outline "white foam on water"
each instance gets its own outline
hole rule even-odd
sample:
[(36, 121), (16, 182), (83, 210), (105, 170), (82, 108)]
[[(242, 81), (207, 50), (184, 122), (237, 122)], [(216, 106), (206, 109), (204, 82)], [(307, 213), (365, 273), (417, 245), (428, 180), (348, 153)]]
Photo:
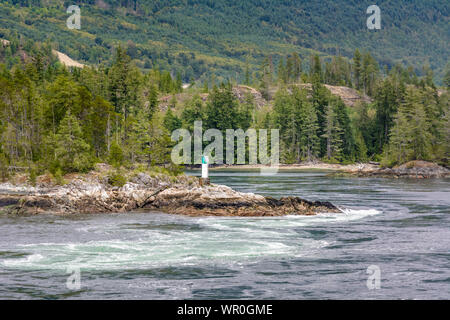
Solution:
[(374, 209), (362, 210), (347, 209), (340, 213), (327, 213), (314, 216), (293, 216), (258, 218), (213, 217), (192, 219), (190, 223), (200, 225), (200, 228), (194, 230), (166, 229), (151, 228), (127, 229), (125, 233), (120, 233), (124, 226), (119, 223), (114, 226), (109, 223), (106, 235), (117, 234), (117, 239), (97, 241), (58, 243), (44, 243), (17, 245), (14, 250), (30, 254), (21, 258), (7, 258), (0, 261), (0, 266), (12, 268), (29, 269), (54, 269), (65, 270), (69, 267), (78, 267), (82, 269), (126, 269), (198, 264), (205, 263), (227, 263), (250, 262), (255, 258), (266, 257), (295, 257), (320, 254), (320, 250), (330, 244), (326, 241), (306, 238), (298, 233), (305, 227), (340, 222), (347, 222), (382, 213)]
[(286, 229), (283, 231), (289, 231), (288, 227), (298, 227), (314, 225), (318, 223), (327, 222), (342, 222), (356, 220), (379, 214), (382, 212), (374, 209), (342, 209), (342, 212), (336, 213), (323, 213), (312, 216), (291, 215), (280, 217), (267, 217), (253, 218), (231, 217), (216, 218), (214, 217), (202, 218), (198, 220), (199, 223), (206, 226), (220, 230), (241, 230), (247, 232), (260, 232), (260, 228), (268, 228), (272, 229), (278, 227)]
[(26, 257), (18, 259), (10, 260), (10, 259), (2, 261), (2, 265), (6, 267), (19, 267), (23, 265), (32, 265), (37, 264), (41, 261), (43, 260), (44, 256), (40, 255), (42, 254), (32, 254)]

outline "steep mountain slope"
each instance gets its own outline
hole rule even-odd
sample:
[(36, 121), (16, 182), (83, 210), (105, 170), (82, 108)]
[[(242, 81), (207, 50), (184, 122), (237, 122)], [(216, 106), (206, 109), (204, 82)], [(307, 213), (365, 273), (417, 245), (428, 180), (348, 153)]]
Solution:
[(366, 9), (374, 1), (338, 0), (309, 1), (305, 0), (247, 0), (243, 1), (233, 0), (97, 0), (71, 1), (80, 5), (82, 16), (81, 30), (69, 30), (66, 26), (66, 19), (70, 16), (66, 12), (67, 2), (60, 0), (12, 0), (13, 5), (6, 2), (0, 4), (0, 37), (8, 38), (13, 31), (39, 41), (48, 40), (59, 44), (59, 50), (80, 61), (94, 63), (110, 59), (112, 48), (120, 42), (127, 46), (128, 52), (142, 68), (158, 67), (181, 73), (185, 81), (212, 73), (226, 77), (242, 77), (246, 59), (252, 65), (259, 65), (265, 55), (272, 54), (275, 62), (280, 55), (297, 51), (306, 62), (311, 52), (320, 52), (322, 56), (340, 54), (350, 57), (356, 47), (371, 51), (381, 64), (390, 66), (397, 62), (414, 66), (419, 72), (424, 64), (430, 64), (440, 80), (448, 58), (450, 38), (448, 1), (432, 0), (381, 0), (377, 2), (381, 10), (382, 30), (369, 31), (366, 26)]
[[(72, 67), (81, 68), (85, 67), (85, 65), (78, 62), (70, 58), (70, 57), (63, 53), (56, 50), (52, 50), (52, 54), (57, 58), (59, 62), (68, 67)], [(0, 43), (3, 47), (4, 48), (8, 47), (10, 44), (10, 40), (0, 39)], [(26, 56), (30, 55), (27, 51)]]

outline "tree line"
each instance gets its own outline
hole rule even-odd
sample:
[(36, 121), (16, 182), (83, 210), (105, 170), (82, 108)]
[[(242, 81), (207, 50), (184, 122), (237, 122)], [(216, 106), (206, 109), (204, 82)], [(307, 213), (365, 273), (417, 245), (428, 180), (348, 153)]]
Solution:
[[(448, 90), (438, 90), (433, 82), (431, 72), (419, 78), (412, 70), (397, 66), (383, 74), (369, 53), (360, 54), (357, 50), (352, 61), (337, 56), (330, 61), (323, 61), (317, 56), (311, 57), (311, 68), (303, 70), (299, 54), (291, 54), (275, 68), (270, 58), (265, 59), (255, 79), (248, 77), (248, 83), (269, 94), (275, 90), (271, 107), (257, 107), (252, 94), (240, 101), (235, 97), (233, 82), (219, 83), (213, 82), (191, 87), (186, 94), (189, 98), (181, 103), (175, 98), (184, 90), (179, 76), (155, 69), (143, 72), (135, 66), (124, 48), (117, 47), (111, 65), (69, 69), (60, 64), (51, 53), (51, 48), (47, 43), (13, 42), (9, 45), (0, 45), (0, 115), (0, 165), (3, 173), (7, 167), (26, 167), (37, 172), (48, 171), (55, 175), (88, 171), (98, 162), (108, 162), (118, 167), (138, 162), (153, 166), (163, 165), (176, 172), (180, 170), (170, 162), (171, 149), (175, 143), (170, 137), (172, 131), (182, 127), (193, 131), (194, 121), (203, 120), (203, 130), (214, 128), (221, 130), (257, 128), (280, 129), (281, 147), (281, 162), (292, 163), (303, 161), (351, 162), (373, 160), (393, 165), (416, 159), (430, 160), (447, 164), (449, 152), (449, 115)], [(350, 108), (338, 97), (332, 95), (323, 83), (347, 85), (371, 96), (373, 103), (362, 103)], [(165, 108), (160, 108), (159, 98), (164, 95), (171, 95), (172, 99)], [(311, 82), (311, 90), (297, 85), (301, 82)]]

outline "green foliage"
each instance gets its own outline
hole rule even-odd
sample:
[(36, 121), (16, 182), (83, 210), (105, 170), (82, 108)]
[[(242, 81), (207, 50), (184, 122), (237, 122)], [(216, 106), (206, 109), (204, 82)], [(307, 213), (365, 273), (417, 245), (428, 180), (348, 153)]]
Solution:
[(148, 99), (149, 103), (148, 112), (148, 117), (150, 121), (157, 110), (158, 106), (158, 92), (156, 86), (152, 84), (150, 87), (148, 97), (150, 98)]
[(187, 102), (182, 112), (181, 116), (182, 126), (187, 129), (192, 133), (194, 129), (194, 121), (202, 121), (206, 119), (205, 111), (205, 107), (202, 100), (199, 95), (195, 95), (191, 100)]
[[(146, 118), (143, 112), (137, 114), (136, 120), (133, 124), (132, 129), (131, 139), (136, 150), (135, 156), (141, 159), (141, 161), (146, 161), (148, 166), (163, 165), (171, 162), (170, 155), (171, 148), (173, 144), (170, 138), (169, 130), (164, 126), (166, 117), (163, 118), (161, 113), (159, 112), (153, 116), (151, 121), (145, 121)], [(180, 125), (179, 119), (176, 126)]]
[(167, 169), (168, 174), (175, 177), (180, 175), (183, 174), (184, 170), (184, 167), (180, 165), (177, 165), (173, 163), (170, 163), (168, 168)]
[[(398, 1), (381, 0), (377, 3), (382, 9), (382, 30), (371, 32), (367, 30), (365, 9), (372, 3), (368, 1), (326, 0), (321, 2), (288, 0), (279, 2), (208, 0), (182, 1), (174, 0), (118, 1), (114, 0), (92, 1), (79, 1), (82, 6), (82, 31), (67, 30), (65, 22), (69, 15), (66, 11), (68, 3), (61, 0), (5, 1), (0, 4), (0, 37), (8, 38), (16, 32), (36, 40), (51, 38), (58, 43), (61, 50), (73, 58), (93, 64), (100, 62), (111, 62), (110, 51), (120, 41), (125, 51), (141, 69), (158, 68), (165, 71), (180, 73), (184, 82), (189, 82), (192, 77), (204, 80), (214, 73), (223, 80), (239, 72), (242, 83), (246, 77), (245, 62), (248, 58), (250, 68), (261, 65), (261, 53), (273, 54), (275, 59), (290, 52), (298, 52), (305, 61), (311, 49), (320, 52), (321, 56), (340, 55), (350, 58), (356, 47), (368, 48), (382, 65), (392, 66), (400, 62), (406, 65), (419, 66), (430, 60), (432, 71), (440, 70), (437, 79), (443, 79), (442, 67), (447, 63), (448, 27), (448, 7), (446, 1), (424, 1), (420, 0)], [(15, 43), (9, 50), (14, 53), (19, 49)], [(7, 60), (10, 65), (14, 63), (12, 57)]]
[(29, 174), (28, 181), (32, 186), (36, 186), (37, 180), (37, 168), (33, 165), (29, 167)]
[(55, 180), (56, 185), (60, 185), (61, 186), (65, 184), (66, 182), (63, 177), (63, 173), (61, 169), (59, 168), (58, 167), (53, 175), (53, 176)]
[(376, 139), (375, 152), (381, 153), (385, 145), (389, 139), (389, 131), (393, 124), (394, 119), (399, 103), (403, 100), (405, 87), (404, 86), (400, 86), (396, 78), (388, 78), (383, 81), (378, 88), (375, 98), (376, 98), (376, 126), (375, 131)]
[(8, 162), (4, 154), (2, 153), (0, 153), (0, 177), (2, 182), (6, 181), (8, 178), (9, 177)]
[(446, 68), (446, 71), (443, 82), (444, 85), (447, 89), (448, 91), (450, 88), (450, 70), (449, 63)]
[(118, 143), (114, 140), (112, 144), (111, 145), (109, 155), (108, 162), (115, 167), (118, 168), (122, 165), (123, 165), (124, 160), (124, 156), (122, 148), (120, 147)]
[[(145, 75), (133, 65), (128, 55), (119, 47), (116, 51), (113, 65), (109, 68), (66, 69), (52, 59), (51, 47), (37, 43), (24, 45), (20, 40), (13, 40), (6, 48), (12, 48), (14, 52), (22, 52), (34, 58), (26, 62), (16, 61), (9, 67), (0, 65), (0, 152), (8, 161), (16, 164), (32, 162), (49, 171), (54, 175), (60, 169), (62, 173), (71, 172), (83, 172), (92, 168), (96, 161), (107, 161), (117, 166), (138, 161), (164, 165), (170, 163), (170, 135), (162, 125), (163, 121), (159, 115), (158, 104), (159, 93), (157, 88), (162, 78), (158, 70), (151, 70)], [(180, 83), (180, 78), (172, 80), (169, 74), (165, 81), (176, 88)], [(4, 57), (0, 49), (0, 60)]]
[(163, 124), (166, 129), (171, 133), (175, 130), (180, 128), (181, 126), (181, 120), (175, 115), (173, 113), (172, 109), (169, 107), (164, 117)]
[(357, 49), (356, 48), (353, 59), (354, 67), (354, 71), (355, 87), (357, 90), (361, 89), (361, 77), (362, 73), (361, 64), (361, 54), (359, 50)]
[(318, 80), (313, 85), (312, 97), (308, 97), (309, 93), (305, 90), (300, 90), (296, 87), (290, 88), (292, 94), (282, 88), (275, 96), (273, 117), (275, 126), (280, 129), (282, 156), (284, 162), (314, 161), (321, 158), (351, 161), (360, 160), (367, 157), (367, 151), (364, 143), (360, 140), (357, 144), (355, 130), (346, 107), (343, 102), (332, 95), (319, 81), (319, 74), (314, 74), (313, 78)]
[(395, 164), (401, 164), (413, 160), (442, 160), (445, 156), (443, 150), (447, 148), (450, 142), (446, 138), (444, 129), (446, 124), (445, 114), (440, 110), (433, 96), (430, 97), (426, 89), (415, 89), (411, 88), (406, 91), (404, 102), (402, 102), (394, 118), (394, 124), (390, 133), (390, 141), (384, 157), (384, 163), (389, 166)]
[(126, 178), (120, 171), (121, 170), (115, 170), (114, 172), (110, 172), (108, 175), (108, 182), (111, 186), (118, 187), (122, 187), (127, 183), (127, 179)]
[[(270, 105), (256, 108), (255, 98), (251, 95), (237, 97), (230, 81), (217, 87), (214, 75), (209, 78), (211, 89), (208, 96), (199, 94), (202, 88), (189, 88), (187, 93), (174, 95), (181, 90), (179, 73), (174, 80), (169, 72), (150, 67), (143, 73), (129, 55), (137, 53), (117, 47), (110, 67), (67, 69), (55, 61), (48, 44), (34, 43), (13, 37), (11, 43), (0, 50), (0, 58), (7, 63), (0, 66), (0, 170), (5, 178), (10, 164), (32, 165), (51, 172), (55, 177), (64, 173), (88, 171), (97, 161), (107, 161), (117, 168), (125, 164), (146, 163), (147, 167), (163, 166), (167, 172), (176, 175), (182, 168), (171, 163), (170, 154), (173, 145), (170, 135), (173, 130), (184, 127), (192, 132), (195, 120), (203, 120), (203, 130), (211, 128), (219, 129), (225, 138), (225, 129), (280, 128), (281, 148), (281, 161), (287, 163), (319, 160), (349, 162), (383, 159), (385, 163), (394, 164), (416, 159), (425, 159), (447, 163), (449, 155), (449, 113), (448, 93), (439, 93), (432, 81), (432, 69), (425, 67), (420, 78), (414, 69), (396, 65), (383, 75), (372, 55), (367, 52), (355, 52), (353, 62), (341, 56), (329, 59), (316, 55), (312, 56), (309, 70), (303, 70), (301, 56), (295, 52), (277, 57), (279, 68), (275, 69), (272, 55), (266, 56), (260, 70), (253, 69), (249, 62), (248, 73), (262, 89), (262, 94), (269, 99), (278, 88)], [(372, 96), (374, 102), (349, 108), (338, 98), (332, 95), (323, 83), (352, 86)], [(160, 109), (160, 98), (168, 108), (164, 114)], [(32, 59), (22, 62), (19, 54), (29, 55)], [(298, 81), (309, 81), (312, 85), (299, 84)]]
[(322, 63), (318, 55), (315, 55), (311, 57), (310, 77), (311, 78), (315, 77), (314, 76), (321, 82), (323, 82)]
[[(325, 62), (324, 82), (328, 84), (342, 86), (346, 86), (351, 87), (353, 86), (352, 81), (351, 69), (352, 67), (351, 63), (345, 59), (341, 56), (331, 58), (331, 62)], [(355, 81), (357, 78), (357, 73), (358, 75), (356, 64), (357, 66), (357, 60), (355, 63)]]
[(85, 172), (92, 168), (93, 166), (92, 156), (90, 152), (90, 148), (89, 144), (85, 142), (82, 136), (82, 130), (76, 117), (69, 112), (67, 114), (61, 122), (58, 132), (56, 135), (56, 146), (55, 153), (56, 157), (60, 163), (61, 167), (64, 172)]
[(368, 160), (368, 149), (362, 134), (361, 131), (358, 130), (355, 136), (356, 159), (362, 162), (367, 162)]
[(342, 160), (342, 148), (343, 142), (342, 138), (343, 134), (343, 130), (339, 122), (338, 116), (336, 108), (332, 106), (328, 106), (326, 109), (324, 134), (322, 135), (326, 140), (326, 160), (331, 161)]
[(300, 137), (300, 143), (301, 147), (302, 159), (309, 161), (314, 160), (319, 157), (320, 141), (318, 135), (319, 128), (318, 123), (316, 111), (311, 103), (306, 103), (304, 108), (302, 111), (303, 124), (302, 127), (302, 133)]
[(136, 101), (132, 101), (137, 97), (134, 94), (138, 88), (132, 86), (133, 82), (131, 78), (132, 76), (131, 70), (130, 58), (120, 46), (119, 46), (116, 51), (114, 63), (108, 72), (108, 76), (109, 80), (108, 87), (110, 99), (115, 108), (115, 113), (120, 113), (124, 116), (125, 120), (130, 113), (132, 105)]
[(215, 87), (212, 91), (207, 102), (205, 114), (206, 118), (206, 129), (213, 128), (220, 130), (224, 133), (226, 129), (233, 129), (239, 127), (238, 120), (238, 103), (235, 97), (232, 92), (230, 84), (219, 88)]

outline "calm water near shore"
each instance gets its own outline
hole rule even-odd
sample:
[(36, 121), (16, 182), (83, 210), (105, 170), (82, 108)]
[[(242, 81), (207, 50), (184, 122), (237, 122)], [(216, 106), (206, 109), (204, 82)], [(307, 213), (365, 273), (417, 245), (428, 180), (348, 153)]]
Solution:
[[(410, 299), (414, 298), (435, 299), (450, 299), (450, 179), (417, 180), (367, 179), (328, 176), (327, 172), (310, 171), (296, 172), (284, 171), (275, 176), (260, 176), (258, 171), (215, 171), (210, 173), (212, 182), (227, 185), (240, 191), (256, 193), (275, 197), (296, 196), (311, 200), (325, 200), (346, 208), (345, 213), (320, 215), (312, 217), (292, 216), (277, 218), (229, 218), (209, 217), (195, 218), (157, 213), (141, 213), (59, 216), (45, 215), (24, 217), (0, 216), (0, 299), (281, 299)], [(367, 267), (377, 265), (381, 271), (381, 289), (372, 291), (367, 288)], [(72, 291), (67, 288), (68, 268), (81, 268), (81, 289)]]

